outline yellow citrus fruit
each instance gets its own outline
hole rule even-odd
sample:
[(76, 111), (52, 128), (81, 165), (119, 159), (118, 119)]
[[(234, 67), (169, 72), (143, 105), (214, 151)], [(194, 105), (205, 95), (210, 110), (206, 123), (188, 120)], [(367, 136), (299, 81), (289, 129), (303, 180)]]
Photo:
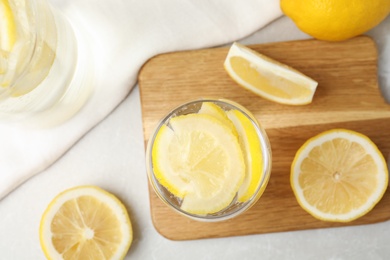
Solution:
[(217, 212), (227, 207), (234, 199), (243, 181), (245, 173), (245, 165), (242, 152), (236, 136), (232, 133), (231, 129), (213, 116), (206, 114), (189, 114), (175, 117), (170, 120), (169, 126), (163, 125), (157, 133), (152, 150), (152, 162), (155, 175), (159, 182), (173, 194), (182, 200), (181, 209), (192, 214), (209, 214)]
[(320, 40), (337, 41), (345, 40), (361, 34), (369, 30), (379, 24), (390, 12), (390, 0), (356, 0), (352, 1), (348, 0), (281, 0), (280, 4), (284, 14), (291, 18), (302, 31)]
[[(8, 0), (0, 0), (0, 14), (1, 18), (0, 29), (0, 74), (4, 74), (6, 72), (8, 64), (8, 59), (11, 51), (16, 41), (16, 35), (17, 35), (15, 19), (9, 2)], [(8, 86), (8, 79), (2, 79), (2, 82), (0, 84), (1, 87), (5, 87)]]
[(231, 47), (225, 60), (224, 65), (225, 69), (231, 78), (241, 86), (266, 99), (283, 104), (296, 105), (301, 105), (311, 103), (318, 83), (312, 79), (292, 68), (254, 51), (247, 47), (235, 42)]
[(133, 238), (131, 223), (125, 207), (115, 196), (100, 188), (93, 186), (80, 186), (66, 190), (56, 196), (51, 202), (45, 211), (41, 219), (39, 234), (41, 246), (45, 254), (48, 259), (70, 259), (74, 260), (81, 259), (123, 259), (128, 251)]
[(338, 222), (348, 222), (356, 219), (366, 214), (381, 200), (388, 186), (388, 170), (385, 159), (377, 147), (367, 136), (354, 131), (343, 129), (334, 129), (324, 132), (308, 140), (297, 152), (291, 167), (291, 186), (298, 202), (304, 210), (320, 220)]
[(244, 202), (250, 199), (256, 192), (263, 178), (263, 170), (262, 151), (261, 144), (259, 139), (258, 134), (252, 122), (238, 110), (231, 110), (227, 112), (227, 116), (234, 124), (239, 137), (239, 142), (244, 155), (246, 166), (246, 171), (244, 180), (238, 192), (238, 201)]

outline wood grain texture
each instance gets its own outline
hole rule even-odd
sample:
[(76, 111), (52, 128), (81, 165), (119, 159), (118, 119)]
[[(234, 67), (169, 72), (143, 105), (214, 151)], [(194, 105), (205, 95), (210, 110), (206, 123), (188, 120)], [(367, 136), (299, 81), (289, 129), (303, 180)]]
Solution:
[(264, 99), (240, 87), (230, 79), (222, 66), (229, 48), (216, 48), (163, 54), (150, 59), (140, 71), (139, 79), (145, 144), (157, 123), (166, 113), (184, 102), (203, 97), (227, 98), (237, 102), (249, 109), (265, 129), (271, 142), (273, 157), (271, 178), (264, 194), (250, 210), (235, 219), (217, 223), (206, 223), (190, 220), (174, 212), (161, 202), (150, 187), (150, 205), (153, 224), (160, 234), (172, 240), (183, 240), (244, 235), (365, 224), (375, 223), (390, 219), (390, 193), (389, 188), (381, 201), (371, 212), (359, 219), (349, 223), (332, 223), (317, 220), (301, 209), (296, 201), (289, 183), (290, 166), (296, 151), (309, 138), (323, 131), (334, 128), (347, 128), (361, 132), (369, 136), (378, 146), (387, 159), (390, 152), (390, 105), (385, 102), (378, 88), (377, 73), (377, 54), (375, 45), (370, 38), (361, 36), (344, 42), (332, 43), (314, 40), (275, 43), (249, 46), (255, 50), (291, 66), (318, 81), (319, 84), (312, 103), (304, 106), (291, 106), (278, 104)]

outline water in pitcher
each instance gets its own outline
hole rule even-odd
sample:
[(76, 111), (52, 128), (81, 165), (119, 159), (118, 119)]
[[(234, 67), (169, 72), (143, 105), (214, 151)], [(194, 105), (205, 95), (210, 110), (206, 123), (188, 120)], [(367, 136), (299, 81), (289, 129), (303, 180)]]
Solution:
[(74, 29), (62, 14), (55, 10), (44, 0), (0, 0), (0, 11), (2, 18), (0, 29), (0, 119), (12, 119), (39, 118), (53, 122), (60, 122), (68, 118), (78, 111), (88, 98), (90, 90), (85, 78), (86, 71), (77, 71), (80, 67), (80, 54)]

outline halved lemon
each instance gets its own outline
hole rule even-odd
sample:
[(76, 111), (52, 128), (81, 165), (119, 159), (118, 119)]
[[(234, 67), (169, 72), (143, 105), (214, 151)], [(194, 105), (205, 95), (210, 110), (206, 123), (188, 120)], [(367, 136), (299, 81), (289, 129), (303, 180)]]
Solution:
[(48, 259), (70, 259), (74, 260), (81, 259), (123, 259), (128, 251), (132, 240), (132, 229), (130, 220), (125, 207), (115, 196), (100, 188), (93, 186), (79, 186), (65, 191), (56, 196), (51, 202), (43, 214), (40, 225), (39, 233), (41, 246), (45, 254)]
[(234, 125), (239, 137), (239, 141), (241, 148), (243, 152), (246, 165), (246, 171), (244, 180), (238, 192), (238, 201), (243, 202), (247, 201), (255, 194), (258, 187), (263, 177), (263, 166), (261, 144), (259, 139), (258, 134), (254, 126), (251, 121), (238, 110), (231, 110), (226, 113), (228, 117)]
[(266, 56), (254, 51), (247, 47), (235, 42), (231, 47), (225, 60), (224, 65), (225, 69), (232, 79), (241, 86), (266, 99), (283, 104), (296, 105), (301, 105), (311, 103), (318, 83), (300, 72), (286, 65), (276, 61)]
[(152, 149), (152, 160), (155, 178), (173, 194), (182, 200), (181, 209), (191, 214), (211, 214), (222, 210), (232, 203), (243, 181), (245, 173), (245, 165), (243, 155), (236, 136), (232, 133), (231, 129), (213, 116), (206, 114), (189, 114), (175, 117), (170, 120), (169, 126), (163, 125), (157, 134)]
[(326, 221), (347, 222), (354, 220), (366, 214), (381, 200), (388, 186), (388, 170), (385, 159), (377, 147), (367, 136), (354, 131), (343, 129), (333, 129), (322, 133), (308, 140), (297, 152), (291, 167), (291, 186), (298, 202), (302, 208), (316, 218)]

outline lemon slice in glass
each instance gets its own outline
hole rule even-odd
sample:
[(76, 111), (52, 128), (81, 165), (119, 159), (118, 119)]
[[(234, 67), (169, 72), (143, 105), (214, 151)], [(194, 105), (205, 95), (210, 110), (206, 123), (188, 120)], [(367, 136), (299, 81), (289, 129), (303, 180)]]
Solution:
[(100, 188), (93, 186), (80, 186), (65, 191), (56, 196), (49, 205), (42, 216), (39, 230), (41, 246), (45, 254), (48, 259), (70, 259), (74, 260), (95, 259), (123, 259), (128, 251), (132, 240), (132, 229), (129, 217), (125, 207), (115, 196)]
[(173, 194), (182, 200), (180, 207), (183, 211), (194, 214), (211, 214), (220, 211), (230, 205), (234, 199), (243, 181), (245, 173), (245, 165), (243, 155), (237, 138), (232, 132), (230, 128), (214, 117), (207, 114), (188, 114), (171, 118), (168, 125), (163, 125), (157, 134), (152, 149), (152, 161), (155, 178)]
[(354, 131), (343, 129), (333, 129), (322, 133), (308, 140), (297, 152), (291, 167), (291, 185), (297, 200), (304, 210), (320, 220), (339, 222), (348, 222), (356, 219), (366, 214), (380, 201), (388, 186), (388, 170), (385, 159), (377, 147), (367, 136)]
[(225, 60), (224, 65), (225, 69), (232, 79), (241, 86), (266, 99), (283, 104), (296, 105), (301, 105), (311, 103), (318, 83), (312, 79), (292, 68), (254, 51), (249, 48), (235, 42), (231, 47)]
[(239, 142), (244, 155), (246, 166), (246, 170), (245, 177), (243, 183), (238, 192), (238, 201), (243, 202), (247, 201), (255, 194), (260, 182), (262, 181), (263, 176), (263, 166), (261, 144), (258, 135), (255, 128), (249, 118), (243, 115), (240, 111), (236, 110), (231, 110), (226, 112), (228, 117), (234, 125), (239, 137)]
[(201, 107), (199, 111), (197, 112), (200, 114), (207, 114), (212, 116), (219, 120), (228, 127), (232, 130), (233, 134), (237, 135), (237, 133), (235, 127), (231, 121), (227, 116), (224, 110), (219, 106), (212, 102), (203, 102)]

